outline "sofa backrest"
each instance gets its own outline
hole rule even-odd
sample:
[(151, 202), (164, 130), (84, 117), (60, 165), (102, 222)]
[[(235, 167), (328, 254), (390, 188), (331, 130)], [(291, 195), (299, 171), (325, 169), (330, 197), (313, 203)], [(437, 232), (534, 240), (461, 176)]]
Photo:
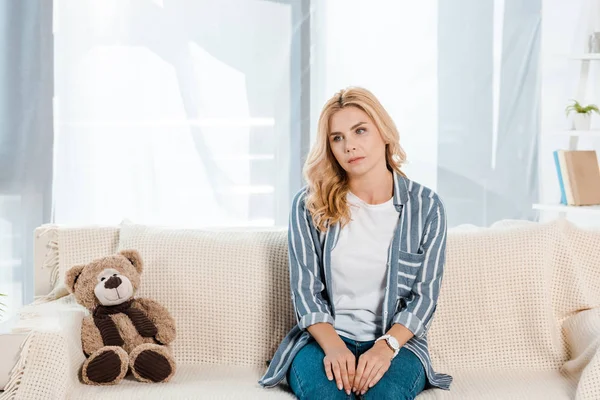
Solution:
[(290, 299), (290, 289), (288, 269), (287, 230), (249, 231), (207, 231), (152, 227), (140, 225), (123, 225), (120, 232), (119, 250), (132, 248), (139, 251), (145, 264), (138, 296), (148, 296), (163, 304), (171, 313), (176, 320), (178, 335), (173, 347), (175, 356), (179, 362), (189, 364), (207, 363), (266, 366), (266, 361), (270, 359), (279, 343), (295, 321)]
[(564, 220), (557, 220), (546, 223), (504, 221), (490, 228), (454, 229), (448, 234), (447, 255), (442, 286), (439, 296), (437, 311), (428, 336), (433, 364), (445, 371), (515, 369), (557, 370), (569, 357), (561, 322), (578, 311), (600, 306), (600, 231), (583, 230)]
[[(568, 357), (561, 326), (563, 320), (579, 310), (600, 306), (600, 231), (584, 231), (562, 220), (544, 224), (524, 221), (498, 224), (490, 228), (455, 228), (449, 230), (445, 271), (436, 313), (428, 335), (433, 365), (441, 371), (520, 368), (550, 370), (558, 368)], [(145, 263), (139, 295), (151, 297), (166, 306), (176, 319), (179, 334), (173, 348), (177, 359), (185, 363), (210, 363), (264, 366), (284, 336), (295, 322), (290, 299), (286, 230), (239, 231), (225, 230), (216, 231), (190, 230), (126, 224), (111, 229), (92, 227), (74, 228), (50, 227), (45, 240), (57, 245), (43, 257), (46, 267), (55, 267), (57, 282), (54, 288), (54, 297), (66, 294), (61, 288), (62, 276), (68, 267), (128, 248), (138, 249)]]

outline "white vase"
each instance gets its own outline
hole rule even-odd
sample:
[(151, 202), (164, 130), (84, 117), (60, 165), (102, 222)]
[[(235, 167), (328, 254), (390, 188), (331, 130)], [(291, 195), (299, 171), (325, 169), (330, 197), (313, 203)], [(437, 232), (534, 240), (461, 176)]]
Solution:
[(575, 112), (573, 119), (573, 126), (575, 130), (581, 130), (585, 131), (590, 130), (591, 122), (591, 114), (579, 113)]

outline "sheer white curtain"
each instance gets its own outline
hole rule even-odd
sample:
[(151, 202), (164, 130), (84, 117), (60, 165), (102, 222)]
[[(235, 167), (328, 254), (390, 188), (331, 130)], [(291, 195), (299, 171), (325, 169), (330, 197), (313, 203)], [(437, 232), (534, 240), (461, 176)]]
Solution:
[(70, 224), (117, 224), (124, 218), (143, 223), (195, 226), (236, 225), (269, 226), (286, 223), (290, 186), (300, 184), (290, 181), (290, 130), (302, 116), (291, 111), (300, 93), (293, 84), (290, 72), (294, 59), (294, 20), (303, 21), (295, 8), (285, 2), (262, 0), (234, 1), (182, 0), (178, 1), (120, 0), (55, 0), (55, 130), (56, 142), (54, 196), (54, 218), (56, 222)]
[(52, 161), (53, 138), (52, 129), (52, 3), (29, 0), (16, 2), (0, 2), (0, 40), (3, 51), (0, 55), (0, 293), (8, 295), (0, 298), (0, 302), (6, 305), (4, 313), (0, 312), (0, 321), (11, 318), (21, 305), (31, 301), (33, 297), (33, 229), (50, 220), (51, 204)]
[(314, 134), (322, 103), (338, 89), (351, 85), (366, 86), (379, 97), (398, 125), (410, 161), (405, 171), (414, 179), (439, 191), (447, 204), (450, 226), (468, 222), (486, 226), (501, 218), (535, 218), (531, 206), (537, 199), (537, 139), (539, 131), (539, 57), (541, 0), (522, 2), (516, 0), (436, 2), (365, 1), (360, 0), (296, 1), (242, 0), (210, 1), (88, 0), (76, 2), (56, 1), (56, 137), (55, 220), (60, 223), (118, 223), (123, 217), (142, 222), (193, 225), (286, 225), (290, 197), (300, 186), (300, 168)]
[(350, 85), (366, 86), (376, 94), (394, 119), (400, 131), (400, 140), (408, 155), (407, 174), (413, 179), (438, 191), (444, 200), (450, 226), (467, 223), (486, 226), (502, 218), (536, 218), (531, 206), (537, 198), (537, 139), (539, 132), (539, 79), (538, 64), (540, 45), (541, 1), (500, 0), (490, 1), (469, 0), (408, 2), (394, 1), (329, 0), (313, 3), (312, 28), (314, 44), (312, 83), (313, 106), (311, 112), (313, 135), (321, 104), (338, 89)]
[(316, 49), (313, 68), (313, 88), (315, 100), (312, 117), (313, 139), (315, 135), (316, 122), (321, 105), (338, 90), (350, 85), (364, 86), (375, 94), (395, 121), (400, 133), (400, 141), (410, 157), (406, 172), (414, 179), (435, 188), (437, 179), (438, 103), (438, 70), (437, 25), (438, 7), (435, 1), (416, 2), (382, 1), (365, 2), (360, 0), (333, 0), (314, 3), (314, 20), (313, 37)]

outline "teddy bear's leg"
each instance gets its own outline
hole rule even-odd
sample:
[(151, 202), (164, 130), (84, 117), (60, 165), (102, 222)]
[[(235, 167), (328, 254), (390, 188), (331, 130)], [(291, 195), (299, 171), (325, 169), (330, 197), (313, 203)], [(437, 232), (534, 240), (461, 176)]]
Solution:
[(171, 354), (170, 349), (165, 346), (156, 344), (146, 343), (136, 347), (129, 355), (131, 369), (136, 379), (140, 381), (149, 383), (156, 382), (166, 382), (171, 379), (175, 372), (176, 366), (174, 359)]
[(129, 364), (129, 356), (123, 348), (116, 346), (105, 346), (92, 353), (83, 365), (81, 372), (83, 382), (90, 385), (111, 385), (119, 383), (127, 373)]

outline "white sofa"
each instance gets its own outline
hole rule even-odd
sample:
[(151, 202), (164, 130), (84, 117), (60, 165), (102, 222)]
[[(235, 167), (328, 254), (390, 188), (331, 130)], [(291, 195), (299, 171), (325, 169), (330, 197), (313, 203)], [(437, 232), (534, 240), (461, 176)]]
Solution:
[[(295, 322), (291, 306), (287, 260), (287, 234), (285, 230), (198, 230), (123, 224), (119, 226), (87, 227), (42, 226), (36, 230), (35, 267), (37, 302), (23, 309), (15, 331), (28, 333), (8, 386), (0, 398), (28, 399), (98, 399), (102, 398), (151, 399), (209, 399), (294, 398), (285, 383), (274, 388), (261, 388), (257, 382), (280, 341)], [(600, 399), (600, 231), (583, 230), (561, 219), (550, 223), (505, 220), (489, 228), (465, 226), (449, 230), (445, 273), (437, 309), (428, 337), (434, 369), (455, 377), (450, 390), (428, 389), (418, 396), (417, 400), (436, 399)], [(85, 311), (75, 303), (62, 284), (66, 269), (125, 248), (137, 248), (146, 263), (139, 295), (153, 297), (169, 309), (177, 321), (178, 336), (172, 348), (179, 366), (175, 377), (167, 384), (146, 384), (127, 378), (117, 386), (97, 387), (79, 384), (78, 369), (84, 360), (79, 331)]]

